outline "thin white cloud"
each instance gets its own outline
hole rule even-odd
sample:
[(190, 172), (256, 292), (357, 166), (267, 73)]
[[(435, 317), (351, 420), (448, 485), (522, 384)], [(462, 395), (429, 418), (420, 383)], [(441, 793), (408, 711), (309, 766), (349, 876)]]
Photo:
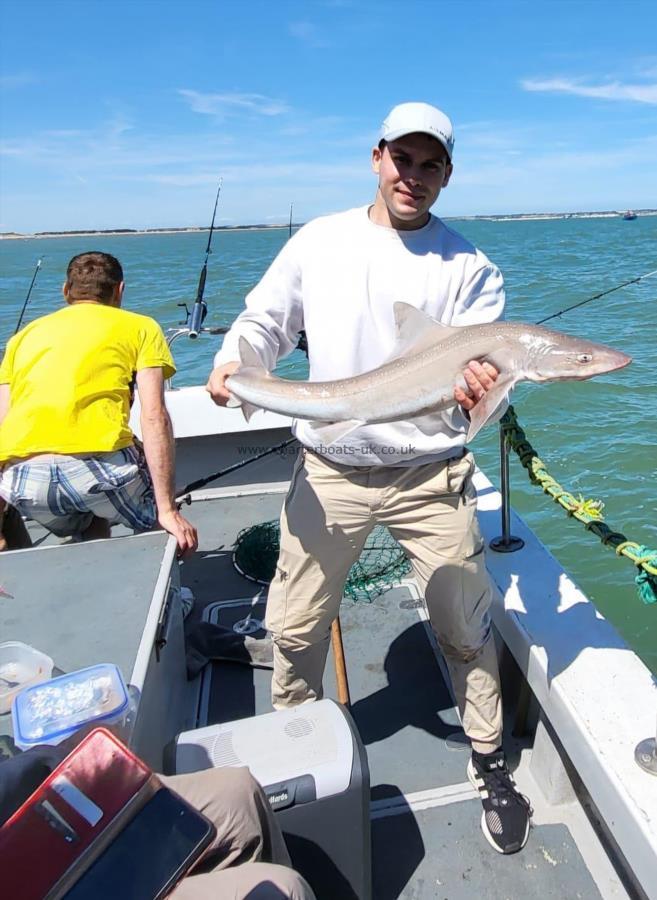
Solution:
[(65, 139), (69, 138), (76, 139), (83, 136), (87, 133), (80, 129), (51, 129), (43, 132), (44, 136), (56, 139), (61, 138)]
[(321, 34), (317, 26), (310, 22), (306, 21), (298, 21), (288, 24), (288, 30), (291, 35), (301, 41), (313, 47), (327, 47), (330, 45)]
[[(300, 136), (316, 136), (321, 134), (323, 138), (335, 136), (337, 132), (348, 133), (353, 140), (351, 133), (351, 125), (349, 119), (339, 116), (313, 116), (302, 111), (295, 120), (280, 128), (278, 134), (291, 137)], [(372, 136), (367, 136), (369, 142)], [(361, 143), (362, 138), (358, 138)]]
[(117, 140), (125, 133), (132, 130), (134, 127), (131, 121), (127, 118), (119, 114), (113, 117), (106, 125), (107, 138), (111, 140)]
[(276, 116), (289, 111), (288, 105), (281, 100), (254, 93), (203, 93), (189, 89), (179, 89), (178, 93), (186, 99), (194, 112), (208, 115), (223, 116), (244, 112), (258, 115), (271, 116)]
[[(345, 181), (361, 180), (369, 174), (368, 166), (360, 160), (356, 159), (339, 165), (329, 162), (292, 161), (264, 167), (256, 160), (252, 164), (222, 163), (219, 169), (226, 183), (251, 185), (258, 184), (270, 185), (275, 182), (282, 182), (287, 179), (289, 183), (334, 183), (338, 180)], [(217, 169), (210, 171), (155, 173), (146, 173), (133, 176), (126, 176), (123, 180), (134, 180), (186, 187), (216, 183)]]
[(657, 105), (657, 84), (626, 84), (616, 81), (597, 85), (585, 84), (578, 80), (563, 78), (545, 80), (527, 79), (521, 81), (521, 85), (525, 91), (536, 92), (563, 93), (590, 98), (617, 101), (627, 101)]
[(27, 72), (20, 73), (8, 74), (0, 76), (0, 89), (7, 90), (17, 88), (36, 83), (38, 80), (34, 74)]
[(639, 77), (646, 78), (657, 78), (657, 56), (643, 56), (636, 60), (635, 66), (634, 70)]
[(101, 123), (96, 129), (50, 129), (24, 137), (10, 138), (0, 141), (0, 155), (29, 162), (46, 163), (68, 167), (72, 160), (78, 159), (81, 165), (93, 168), (96, 162), (110, 157), (118, 163), (124, 151), (124, 137), (135, 128), (129, 119), (119, 114)]
[[(322, 184), (337, 178), (351, 179), (369, 171), (367, 149), (346, 147), (341, 154), (343, 166), (336, 166), (333, 162), (315, 161), (316, 140), (287, 140), (268, 128), (246, 145), (234, 142), (225, 133), (205, 135), (201, 142), (194, 133), (161, 135), (132, 128), (126, 120), (116, 117), (103, 122), (98, 128), (85, 131), (50, 130), (0, 141), (0, 155), (20, 173), (32, 166), (56, 172), (56, 180), (88, 178), (107, 183), (120, 181), (164, 184), (188, 187), (215, 183), (218, 173), (240, 184), (254, 183), (270, 186), (273, 180), (284, 179), (292, 183), (303, 173), (310, 184), (316, 180)], [(262, 158), (275, 158), (279, 160), (278, 166), (262, 167)], [(325, 146), (341, 146), (341, 139), (326, 137)], [(329, 133), (336, 123), (334, 119), (328, 119)]]
[[(657, 134), (627, 141), (621, 146), (595, 150), (569, 150), (554, 147), (540, 152), (523, 153), (519, 158), (488, 162), (476, 156), (469, 157), (456, 173), (458, 186), (493, 186), (497, 189), (516, 186), (520, 184), (550, 184), (555, 187), (563, 177), (575, 182), (579, 179), (584, 183), (586, 175), (595, 184), (597, 179), (608, 179), (607, 172), (622, 170), (628, 172), (650, 166), (657, 153)], [(653, 206), (655, 201), (651, 195), (646, 196), (646, 206)]]

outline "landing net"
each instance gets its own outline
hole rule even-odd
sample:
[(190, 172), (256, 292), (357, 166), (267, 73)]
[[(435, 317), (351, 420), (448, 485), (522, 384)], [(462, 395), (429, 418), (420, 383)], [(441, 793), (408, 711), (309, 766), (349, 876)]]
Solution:
[[(344, 595), (355, 601), (371, 602), (410, 572), (411, 566), (403, 550), (384, 526), (378, 525), (371, 532), (359, 558), (350, 571), (346, 581)], [(274, 520), (243, 529), (237, 536), (233, 554), (233, 563), (238, 572), (248, 579), (261, 584), (268, 584), (274, 576), (280, 545), (279, 522)]]

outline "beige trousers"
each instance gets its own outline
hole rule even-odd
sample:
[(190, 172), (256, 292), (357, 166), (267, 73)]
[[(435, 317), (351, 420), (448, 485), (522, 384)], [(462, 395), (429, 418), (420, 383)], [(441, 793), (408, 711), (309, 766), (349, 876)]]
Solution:
[(260, 900), (314, 900), (314, 894), (304, 879), (290, 867), (291, 863), (282, 834), (263, 791), (246, 768), (218, 768), (173, 777), (158, 776), (165, 785), (179, 794), (212, 821), (217, 831), (217, 836), (195, 867), (170, 894), (176, 900)]
[(353, 467), (337, 464), (305, 449), (297, 462), (281, 517), (281, 548), (276, 573), (269, 590), (266, 623), (274, 638), (273, 705), (279, 709), (320, 698), (331, 625), (338, 614), (345, 581), (351, 565), (357, 560), (367, 537), (376, 524), (385, 524), (407, 553), (424, 593), (431, 624), (447, 663), (465, 731), (475, 749), (485, 753), (501, 746), (502, 720), (499, 675), (489, 616), (491, 589), (485, 565), (484, 545), (476, 517), (476, 492), (471, 480), (475, 462), (469, 452), (459, 459), (412, 467)]

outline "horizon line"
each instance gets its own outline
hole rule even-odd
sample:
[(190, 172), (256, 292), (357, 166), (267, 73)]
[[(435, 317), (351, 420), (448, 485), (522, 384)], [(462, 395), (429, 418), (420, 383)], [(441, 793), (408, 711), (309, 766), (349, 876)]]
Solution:
[[(0, 231), (0, 239), (13, 237), (22, 238), (57, 236), (77, 236), (101, 234), (107, 235), (116, 234), (138, 234), (200, 232), (208, 232), (211, 228), (205, 224), (198, 226), (173, 226), (138, 228), (123, 227), (100, 229), (88, 228), (38, 231), (32, 232)], [(657, 208), (645, 208), (633, 210), (597, 210), (569, 212), (539, 212), (504, 214), (500, 213), (447, 216), (437, 217), (447, 221), (468, 220), (511, 220), (590, 217), (602, 216), (609, 217), (622, 216), (627, 212), (634, 212), (637, 216), (657, 215)], [(306, 224), (305, 222), (286, 222), (281, 224), (261, 223), (215, 226), (214, 231), (221, 231), (267, 229), (299, 228)]]

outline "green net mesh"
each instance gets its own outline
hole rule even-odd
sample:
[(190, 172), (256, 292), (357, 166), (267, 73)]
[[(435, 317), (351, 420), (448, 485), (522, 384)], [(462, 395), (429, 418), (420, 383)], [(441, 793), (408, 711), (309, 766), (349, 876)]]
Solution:
[[(410, 571), (411, 565), (400, 546), (385, 527), (380, 525), (375, 527), (368, 537), (360, 557), (350, 570), (345, 586), (345, 596), (355, 601), (371, 602)], [(245, 577), (262, 584), (268, 584), (274, 575), (279, 552), (279, 522), (274, 520), (243, 529), (237, 536), (233, 554), (234, 567)]]

